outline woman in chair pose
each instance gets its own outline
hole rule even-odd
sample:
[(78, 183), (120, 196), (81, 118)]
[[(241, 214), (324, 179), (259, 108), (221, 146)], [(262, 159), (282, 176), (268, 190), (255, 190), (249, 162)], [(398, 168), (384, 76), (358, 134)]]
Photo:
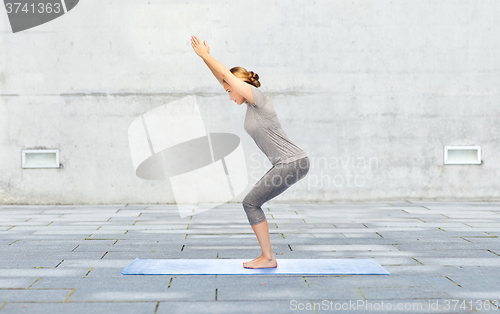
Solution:
[(196, 54), (201, 57), (227, 93), (230, 99), (238, 105), (245, 103), (247, 108), (244, 125), (244, 129), (253, 139), (262, 152), (267, 156), (273, 166), (256, 184), (245, 197), (242, 203), (250, 224), (256, 235), (262, 251), (261, 255), (253, 260), (243, 263), (244, 268), (272, 268), (277, 267), (277, 262), (272, 250), (269, 235), (269, 231), (266, 217), (261, 207), (266, 202), (280, 194), (307, 174), (310, 166), (309, 159), (305, 151), (292, 143), (282, 128), (270, 97), (264, 94), (256, 88), (260, 87), (259, 76), (253, 72), (241, 67), (234, 67), (229, 69), (209, 54), (209, 47), (206, 41), (202, 42), (195, 36), (191, 36), (191, 44)]

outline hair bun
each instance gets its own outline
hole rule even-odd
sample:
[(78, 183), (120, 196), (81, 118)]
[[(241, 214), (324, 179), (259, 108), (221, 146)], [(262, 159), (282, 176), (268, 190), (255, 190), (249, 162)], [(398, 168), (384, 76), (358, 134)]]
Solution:
[(258, 74), (252, 71), (249, 71), (250, 77), (251, 78), (255, 80), (259, 80), (259, 78)]
[(261, 85), (259, 81), (259, 75), (256, 73), (252, 71), (249, 71), (250, 77), (250, 78), (253, 82), (254, 83), (253, 85), (257, 87), (260, 87)]
[(245, 82), (250, 84), (256, 87), (260, 87), (261, 85), (259, 81), (259, 75), (256, 73), (252, 71), (248, 71), (244, 68), (239, 66), (236, 66), (230, 69), (231, 73)]

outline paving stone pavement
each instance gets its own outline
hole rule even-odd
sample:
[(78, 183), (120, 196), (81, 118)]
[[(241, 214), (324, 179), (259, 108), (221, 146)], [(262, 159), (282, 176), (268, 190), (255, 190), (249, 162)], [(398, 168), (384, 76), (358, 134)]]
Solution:
[(264, 204), (274, 253), (277, 259), (303, 259), (372, 258), (392, 274), (386, 275), (309, 276), (305, 275), (210, 275), (144, 276), (122, 275), (121, 271), (135, 258), (234, 259), (252, 259), (260, 255), (259, 244), (240, 204), (227, 204), (180, 219), (176, 205), (132, 205), (38, 206), (0, 205), (0, 314), (15, 313), (293, 313), (301, 312), (316, 313), (340, 312), (345, 313), (499, 313), (500, 287), (500, 202), (440, 202), (388, 201), (377, 203), (327, 204)]

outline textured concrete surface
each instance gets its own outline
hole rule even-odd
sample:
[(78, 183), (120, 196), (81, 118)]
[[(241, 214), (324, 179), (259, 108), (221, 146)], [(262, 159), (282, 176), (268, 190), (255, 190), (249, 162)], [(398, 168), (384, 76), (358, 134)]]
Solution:
[(500, 313), (497, 306), (500, 296), (500, 239), (500, 202), (409, 202), (387, 201), (378, 203), (265, 204), (272, 245), (277, 259), (307, 258), (316, 259), (345, 258), (372, 258), (389, 271), (390, 275), (322, 276), (281, 275), (277, 276), (258, 275), (246, 276), (219, 275), (153, 276), (125, 276), (120, 273), (134, 258), (192, 258), (201, 259), (234, 258), (250, 260), (260, 255), (260, 247), (241, 206), (226, 204), (205, 212), (181, 219), (175, 206), (142, 205), (84, 206), (0, 206), (0, 314), (11, 313), (291, 313), (301, 312), (320, 313), (338, 312), (351, 313), (463, 313), (468, 312)]
[[(86, 0), (62, 17), (22, 33), (11, 34), (7, 14), (0, 14), (0, 203), (18, 204), (70, 204), (175, 203), (169, 181), (144, 181), (135, 176), (128, 146), (127, 129), (130, 123), (142, 113), (184, 96), (196, 95), (207, 132), (229, 132), (240, 136), (247, 159), (250, 188), (268, 169), (270, 164), (243, 128), (245, 108), (233, 104), (201, 59), (196, 56), (189, 44), (191, 34), (208, 41), (212, 55), (228, 67), (239, 65), (260, 74), (262, 91), (271, 96), (284, 130), (292, 141), (309, 153), (312, 167), (307, 177), (293, 188), (294, 192), (281, 194), (276, 200), (286, 203), (316, 201), (375, 201), (387, 199), (479, 200), (500, 201), (498, 182), (500, 172), (498, 136), (500, 129), (499, 85), (500, 81), (500, 2), (496, 0), (441, 0), (437, 1), (403, 0), (272, 1), (268, 0), (241, 1)], [(21, 149), (60, 148), (61, 169), (21, 169)], [(483, 153), (483, 165), (443, 165), (444, 145), (480, 145)], [(234, 198), (236, 203), (244, 199), (243, 193)]]

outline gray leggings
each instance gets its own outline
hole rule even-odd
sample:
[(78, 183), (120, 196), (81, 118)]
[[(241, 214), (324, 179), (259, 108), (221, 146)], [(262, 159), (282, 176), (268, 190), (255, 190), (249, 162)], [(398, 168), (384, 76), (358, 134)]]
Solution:
[(261, 205), (282, 193), (292, 185), (300, 180), (308, 173), (310, 166), (309, 157), (305, 157), (286, 164), (276, 164), (262, 177), (245, 197), (242, 203), (251, 226), (262, 222), (267, 219), (261, 207)]

